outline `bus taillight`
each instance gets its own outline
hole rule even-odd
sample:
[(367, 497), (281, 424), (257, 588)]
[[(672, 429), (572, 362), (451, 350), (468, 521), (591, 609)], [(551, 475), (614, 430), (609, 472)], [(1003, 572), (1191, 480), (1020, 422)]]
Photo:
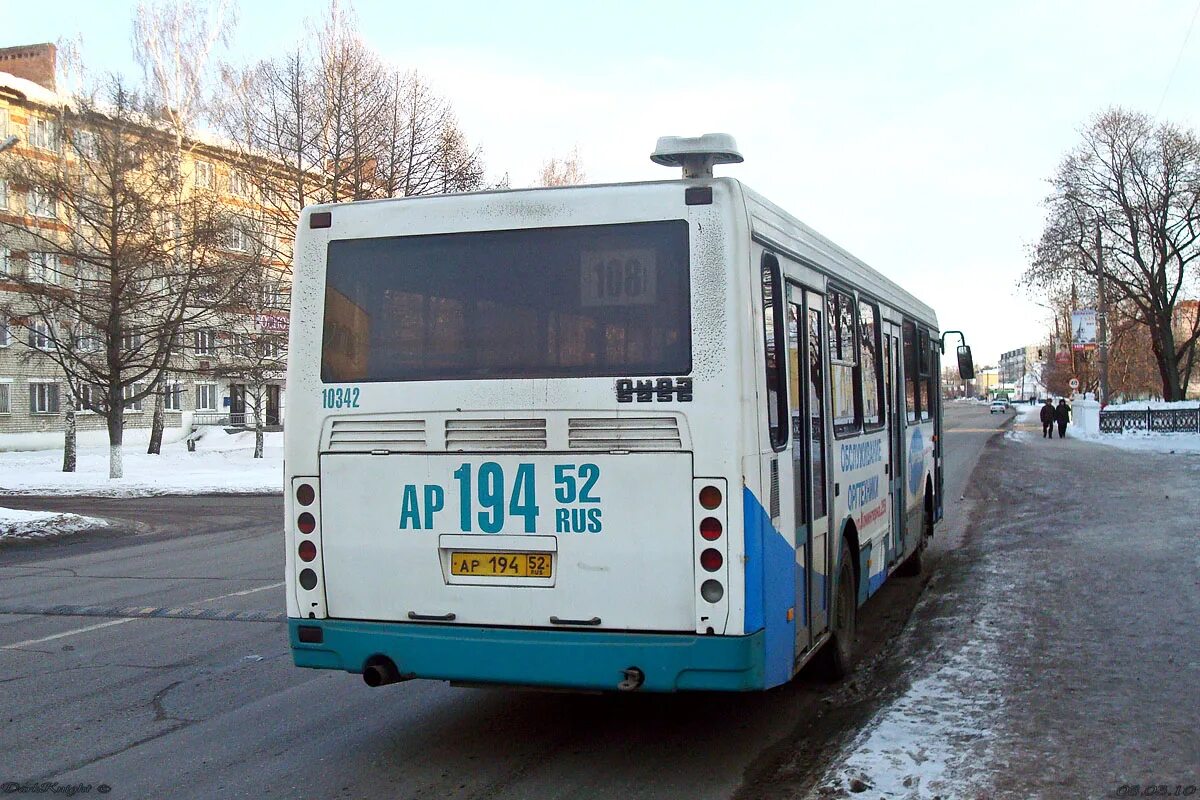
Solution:
[(721, 536), (723, 529), (721, 521), (714, 517), (706, 517), (701, 522), (699, 528), (701, 536), (708, 541), (715, 541)]
[(296, 501), (302, 506), (309, 506), (315, 501), (315, 491), (310, 484), (305, 483), (299, 485), (296, 491)]
[(700, 560), (701, 565), (706, 571), (713, 572), (721, 568), (723, 562), (723, 558), (720, 552), (714, 548), (710, 548), (705, 550), (701, 553)]
[(712, 485), (703, 487), (699, 494), (699, 501), (702, 507), (707, 510), (712, 510), (717, 508), (721, 503), (723, 498), (720, 489)]
[(300, 559), (305, 562), (312, 562), (316, 557), (317, 553), (317, 549), (312, 540), (306, 539), (299, 544), (298, 553)]
[(311, 513), (303, 512), (297, 519), (297, 528), (304, 534), (310, 534), (315, 530), (316, 524), (315, 518)]

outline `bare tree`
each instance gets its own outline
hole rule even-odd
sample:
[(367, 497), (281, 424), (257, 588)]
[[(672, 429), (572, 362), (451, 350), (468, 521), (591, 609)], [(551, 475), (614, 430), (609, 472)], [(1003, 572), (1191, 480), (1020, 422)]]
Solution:
[(585, 183), (587, 178), (577, 146), (565, 157), (561, 159), (555, 157), (548, 160), (544, 163), (538, 177), (537, 185), (547, 187), (576, 185)]
[(1047, 223), (1022, 283), (1036, 291), (1061, 291), (1068, 283), (1088, 294), (1096, 293), (1098, 280), (1114, 303), (1125, 303), (1136, 321), (1147, 327), (1165, 400), (1181, 400), (1195, 365), (1200, 320), (1193, 315), (1186, 326), (1179, 326), (1179, 304), (1195, 291), (1200, 263), (1200, 141), (1193, 132), (1120, 109), (1112, 109), (1096, 117), (1083, 133), (1083, 142), (1065, 157), (1052, 180)]
[(286, 56), (245, 69), (226, 69), (226, 96), (222, 109), (222, 132), (238, 146), (264, 205), (278, 213), (280, 227), (293, 228), (299, 212), (306, 204), (462, 191), (482, 188), (484, 171), (480, 149), (469, 145), (448, 101), (436, 93), (419, 73), (392, 70), (361, 40), (354, 17), (334, 2), (310, 39), (312, 51), (300, 45)]
[(169, 130), (156, 127), (142, 100), (114, 77), (99, 101), (81, 98), (63, 114), (60, 145), (68, 156), (51, 160), (28, 148), (4, 155), (0, 168), (10, 185), (26, 194), (25, 216), (17, 222), (0, 220), (0, 229), (27, 243), (23, 267), (7, 276), (18, 288), (12, 314), (27, 346), (40, 351), (63, 371), (77, 407), (95, 411), (106, 419), (110, 449), (110, 477), (121, 477), (125, 407), (137, 407), (154, 392), (182, 329), (207, 311), (194, 306), (194, 298), (205, 292), (218, 301), (237, 281), (225, 272), (218, 245), (222, 222), (220, 206), (202, 193), (179, 198), (170, 175), (176, 154)]
[(278, 425), (281, 420), (271, 415), (271, 389), (284, 379), (288, 339), (288, 309), (290, 305), (290, 277), (271, 260), (271, 249), (259, 240), (264, 238), (252, 229), (247, 232), (247, 268), (240, 271), (237, 284), (218, 315), (221, 328), (213, 374), (228, 380), (239, 393), (247, 423), (252, 422), (255, 432), (254, 458), (263, 458), (264, 429), (269, 425)]
[[(185, 156), (192, 156), (198, 143), (194, 136), (197, 124), (211, 107), (210, 87), (214, 84), (213, 62), (220, 48), (228, 43), (235, 21), (229, 0), (201, 4), (190, 0), (154, 0), (139, 3), (134, 18), (133, 51), (149, 91), (158, 101), (159, 113), (174, 137), (175, 159), (169, 175), (175, 203), (181, 203), (186, 192), (184, 170)], [(165, 370), (154, 377), (154, 408), (147, 453), (159, 455), (165, 422), (164, 386)], [(174, 343), (170, 344), (168, 358), (174, 354)]]

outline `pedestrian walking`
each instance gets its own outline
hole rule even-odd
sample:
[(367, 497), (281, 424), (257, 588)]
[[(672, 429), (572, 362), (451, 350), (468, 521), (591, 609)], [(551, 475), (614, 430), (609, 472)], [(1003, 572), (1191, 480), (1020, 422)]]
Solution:
[(1054, 410), (1054, 418), (1057, 423), (1058, 427), (1059, 438), (1065, 438), (1065, 431), (1071, 415), (1071, 409), (1064, 398), (1061, 398), (1058, 405)]
[(1040, 410), (1040, 418), (1043, 430), (1043, 438), (1053, 438), (1053, 429), (1055, 418), (1055, 411), (1052, 398), (1047, 397), (1043, 406)]

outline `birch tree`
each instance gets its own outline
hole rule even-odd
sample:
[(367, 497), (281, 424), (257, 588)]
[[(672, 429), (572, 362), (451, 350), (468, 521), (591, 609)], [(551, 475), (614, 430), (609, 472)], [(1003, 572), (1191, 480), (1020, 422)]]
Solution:
[[(175, 204), (182, 203), (186, 187), (184, 171), (185, 156), (194, 156), (196, 127), (211, 106), (211, 87), (214, 83), (215, 60), (221, 48), (227, 45), (236, 21), (229, 0), (202, 3), (191, 0), (154, 0), (139, 3), (134, 16), (133, 51), (149, 93), (160, 103), (159, 113), (173, 136), (175, 158), (168, 175)], [(154, 377), (154, 407), (148, 454), (160, 454), (164, 426), (164, 389), (165, 370)], [(168, 346), (169, 356), (174, 354), (174, 342)]]
[(537, 181), (537, 185), (545, 187), (576, 185), (585, 183), (587, 178), (577, 146), (565, 157), (561, 159), (554, 157), (544, 162)]

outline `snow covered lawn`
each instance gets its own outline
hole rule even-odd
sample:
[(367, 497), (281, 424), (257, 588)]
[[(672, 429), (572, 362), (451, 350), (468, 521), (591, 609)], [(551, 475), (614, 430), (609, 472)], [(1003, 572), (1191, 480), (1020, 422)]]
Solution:
[(146, 455), (144, 443), (126, 446), (123, 453), (125, 477), (115, 480), (108, 479), (108, 447), (83, 446), (79, 447), (76, 473), (62, 473), (62, 450), (0, 452), (0, 494), (127, 496), (224, 493), (229, 494), (282, 492), (282, 433), (265, 434), (264, 459), (253, 459), (254, 432), (228, 434), (220, 429), (207, 429), (199, 440), (196, 452), (188, 452), (184, 441), (163, 445), (161, 456)]
[(103, 519), (67, 513), (19, 510), (0, 507), (0, 541), (27, 538), (40, 538), (71, 533), (98, 527), (107, 527), (108, 522)]

